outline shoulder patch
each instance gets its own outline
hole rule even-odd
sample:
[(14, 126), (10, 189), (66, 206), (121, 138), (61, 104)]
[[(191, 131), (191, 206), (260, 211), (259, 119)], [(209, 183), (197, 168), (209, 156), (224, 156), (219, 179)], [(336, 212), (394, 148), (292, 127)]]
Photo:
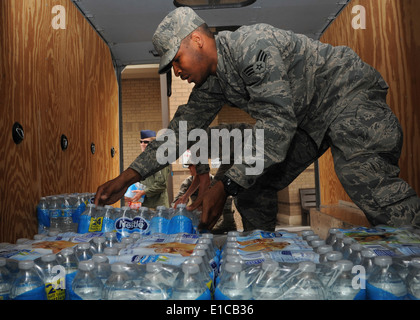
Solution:
[(266, 70), (266, 61), (268, 56), (262, 49), (258, 54), (255, 62), (244, 69), (242, 72), (245, 76), (250, 77), (255, 74), (262, 73)]

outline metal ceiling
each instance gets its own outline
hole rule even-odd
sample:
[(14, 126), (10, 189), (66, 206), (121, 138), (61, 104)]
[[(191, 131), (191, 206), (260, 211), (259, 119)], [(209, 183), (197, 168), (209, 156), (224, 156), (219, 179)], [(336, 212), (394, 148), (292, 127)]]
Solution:
[[(152, 42), (152, 36), (158, 25), (169, 12), (176, 8), (172, 0), (72, 0), (85, 17), (109, 46), (115, 66), (122, 66), (144, 64), (156, 64), (160, 59), (151, 53), (154, 49)], [(247, 25), (257, 23), (267, 23), (280, 28), (304, 34), (314, 39), (319, 39), (325, 30), (350, 0), (257, 0), (249, 6), (238, 8), (197, 10), (197, 12), (207, 23), (211, 27)]]

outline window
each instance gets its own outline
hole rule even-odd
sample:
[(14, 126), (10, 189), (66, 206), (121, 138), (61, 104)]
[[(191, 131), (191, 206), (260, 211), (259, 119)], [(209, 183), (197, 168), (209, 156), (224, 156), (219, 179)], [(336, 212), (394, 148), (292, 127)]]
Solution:
[(176, 7), (185, 6), (191, 7), (193, 9), (208, 9), (229, 8), (237, 8), (247, 6), (252, 4), (257, 0), (174, 0), (174, 4)]

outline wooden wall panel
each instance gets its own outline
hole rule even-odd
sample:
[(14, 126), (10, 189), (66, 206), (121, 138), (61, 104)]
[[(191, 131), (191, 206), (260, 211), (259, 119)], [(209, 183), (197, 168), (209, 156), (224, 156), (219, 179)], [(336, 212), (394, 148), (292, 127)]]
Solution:
[[(321, 41), (337, 45), (345, 45), (350, 47), (358, 53), (362, 59), (377, 69), (389, 84), (390, 88), (387, 99), (388, 103), (400, 121), (404, 131), (404, 143), (400, 161), (401, 175), (420, 195), (420, 150), (418, 146), (420, 142), (420, 107), (419, 81), (420, 65), (417, 60), (420, 54), (420, 1), (412, 0), (353, 0), (348, 5), (322, 36)], [(350, 200), (342, 187), (335, 174), (331, 169), (333, 165), (331, 153), (329, 151), (319, 160), (321, 191), (321, 204), (335, 204), (340, 200)], [(352, 20), (356, 15), (351, 11), (355, 5), (362, 5), (366, 10), (366, 29), (352, 29)]]
[[(118, 86), (109, 49), (84, 18), (70, 0), (1, 0), (0, 5), (0, 99), (1, 125), (0, 142), (3, 148), (3, 155), (0, 159), (0, 241), (12, 242), (21, 237), (31, 237), (37, 232), (35, 207), (40, 197), (46, 195), (77, 192), (94, 192), (99, 185), (119, 174), (119, 154), (111, 158), (111, 146), (119, 151)], [(66, 13), (66, 28), (55, 30), (50, 23), (56, 15), (51, 10), (56, 5), (63, 5)], [(20, 122), (25, 130), (25, 138), (21, 144), (15, 145), (12, 139), (12, 126), (15, 121)], [(63, 133), (69, 138), (68, 150), (61, 151), (60, 138)], [(93, 141), (96, 146), (96, 153), (92, 155), (89, 147)]]

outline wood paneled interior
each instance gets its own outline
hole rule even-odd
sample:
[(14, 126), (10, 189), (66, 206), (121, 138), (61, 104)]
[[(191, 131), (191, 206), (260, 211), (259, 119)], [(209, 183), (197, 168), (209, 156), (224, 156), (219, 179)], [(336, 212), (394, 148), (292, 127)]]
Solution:
[[(420, 55), (420, 0), (352, 0), (322, 36), (321, 41), (335, 45), (345, 45), (350, 47), (359, 54), (361, 58), (379, 71), (390, 86), (389, 93), (387, 99), (388, 103), (400, 121), (404, 132), (404, 144), (399, 164), (401, 169), (400, 177), (404, 178), (420, 195), (420, 150), (418, 146), (420, 142), (420, 86), (419, 82), (420, 66), (418, 59)], [(334, 172), (331, 154), (329, 150), (319, 161), (321, 200), (322, 205), (336, 204), (340, 200), (350, 200)], [(352, 29), (352, 19), (358, 15), (351, 12), (355, 5), (362, 5), (366, 10), (366, 29)]]
[[(95, 192), (99, 185), (119, 174), (119, 152), (118, 86), (109, 49), (70, 0), (1, 0), (0, 5), (0, 77), (1, 131), (0, 140), (3, 154), (0, 160), (0, 241), (12, 242), (21, 237), (31, 237), (37, 232), (36, 205), (41, 196), (55, 194), (79, 192)], [(56, 14), (51, 12), (54, 5), (63, 5), (66, 13), (66, 28), (54, 30), (51, 23)], [(17, 146), (12, 139), (12, 125), (17, 121), (23, 125), (25, 139)], [(68, 149), (62, 152), (59, 139), (64, 133), (69, 141)], [(93, 141), (96, 147), (95, 155), (91, 153), (90, 146)], [(111, 157), (111, 147), (117, 151), (115, 158)]]

